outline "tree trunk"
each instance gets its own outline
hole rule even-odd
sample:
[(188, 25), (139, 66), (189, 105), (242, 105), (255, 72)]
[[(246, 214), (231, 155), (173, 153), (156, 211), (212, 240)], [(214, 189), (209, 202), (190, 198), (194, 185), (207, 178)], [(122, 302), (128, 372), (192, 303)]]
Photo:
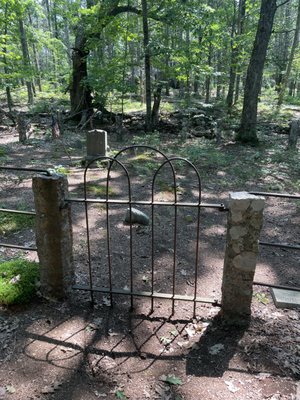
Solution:
[[(205, 83), (205, 102), (208, 103), (209, 103), (210, 99), (211, 81), (211, 73), (208, 73), (210, 74), (206, 76)], [(212, 59), (212, 45), (213, 44), (209, 43), (208, 58), (208, 66), (211, 67)]]
[[(6, 2), (5, 9), (5, 22), (4, 31), (3, 46), (2, 50), (3, 56), (4, 74), (7, 75), (9, 74), (9, 69), (7, 63), (7, 56), (6, 58), (7, 52), (7, 9), (8, 5)], [(7, 105), (10, 113), (11, 112), (12, 112), (13, 105), (13, 101), (12, 99), (10, 86), (6, 86), (6, 91)]]
[(263, 71), (269, 42), (272, 31), (273, 23), (276, 10), (276, 0), (262, 0), (260, 12), (260, 16), (253, 48), (247, 72), (244, 93), (244, 98), (242, 114), (240, 127), (236, 139), (244, 143), (250, 143), (254, 144), (258, 142), (256, 127), (257, 119), (257, 106), (259, 93), (261, 89)]
[[(246, 0), (239, 0), (237, 17), (233, 22), (231, 37), (231, 62), (229, 84), (227, 98), (226, 100), (228, 113), (230, 113), (233, 105), (238, 101), (239, 95), (240, 73), (240, 66), (238, 61), (238, 57), (240, 52), (240, 48), (236, 42), (233, 46), (234, 37), (239, 36), (243, 33), (244, 29), (244, 21), (246, 9)], [(235, 19), (236, 9), (236, 5), (235, 0), (233, 5), (234, 9), (234, 19)], [(234, 34), (236, 29), (236, 35)]]
[(159, 85), (156, 90), (154, 94), (154, 99), (152, 113), (152, 125), (154, 128), (158, 125), (159, 119), (159, 111), (161, 99), (161, 92), (162, 88), (161, 85)]
[(147, 0), (142, 0), (143, 27), (144, 45), (144, 54), (145, 76), (145, 81), (146, 103), (146, 122), (145, 127), (147, 132), (152, 131), (152, 127), (151, 104), (151, 61), (149, 45), (149, 34), (148, 17)]
[[(92, 106), (92, 94), (88, 82), (88, 77), (87, 58), (89, 54), (89, 50), (87, 48), (88, 33), (85, 32), (84, 27), (84, 21), (78, 25), (75, 37), (75, 46), (72, 53), (72, 79), (70, 85), (70, 92), (71, 112), (72, 116), (80, 118), (83, 116), (86, 121), (88, 121), (93, 111)], [(129, 5), (125, 6), (118, 6), (119, 2), (116, 0), (111, 2), (111, 8), (106, 12), (100, 15), (98, 24), (103, 28), (109, 23), (110, 19), (124, 12), (132, 12), (140, 15), (136, 8)], [(94, 6), (94, 0), (86, 0), (86, 5), (88, 9)], [(148, 78), (146, 75), (146, 84), (149, 79), (148, 85), (150, 88), (150, 74)], [(151, 117), (151, 90), (150, 92), (150, 119)], [(150, 67), (150, 55), (147, 63)], [(149, 54), (149, 49), (147, 45), (147, 51)], [(99, 104), (100, 108), (105, 106)], [(145, 64), (146, 64), (146, 57), (145, 59)]]
[(278, 107), (281, 107), (283, 100), (286, 88), (287, 88), (288, 80), (291, 72), (295, 54), (299, 42), (300, 24), (300, 0), (298, 0), (298, 8), (296, 25), (294, 37), (292, 46), (289, 58), (286, 72), (283, 77), (282, 83), (280, 87), (278, 99), (278, 104), (277, 102)]
[(73, 49), (72, 60), (72, 79), (70, 87), (71, 114), (75, 117), (81, 118), (82, 112), (87, 111), (91, 116), (92, 108), (92, 98), (91, 91), (86, 81), (88, 77), (87, 66), (87, 58), (89, 51), (85, 48), (87, 40), (82, 26), (79, 26), (76, 33), (75, 46)]
[[(42, 92), (41, 77), (40, 69), (39, 64), (37, 49), (36, 48), (35, 43), (32, 43), (32, 49), (34, 57), (34, 63), (36, 71), (37, 76), (36, 77), (36, 82), (38, 86), (40, 92)], [(29, 21), (31, 26), (33, 26), (33, 23), (30, 12), (28, 14)]]
[(232, 109), (234, 96), (234, 91), (236, 79), (237, 59), (237, 47), (234, 43), (236, 27), (236, 4), (235, 0), (234, 0), (233, 5), (234, 12), (232, 25), (231, 32), (231, 59), (229, 77), (229, 82), (228, 91), (226, 99), (227, 109), (228, 114), (230, 114)]
[[(30, 65), (30, 59), (27, 40), (23, 20), (21, 15), (18, 15), (19, 28), (21, 44), (22, 49), (23, 61), (24, 66), (27, 74), (29, 73)], [(26, 82), (26, 84), (28, 96), (28, 102), (29, 104), (33, 104), (33, 96), (34, 98), (33, 92), (32, 83), (27, 77)]]

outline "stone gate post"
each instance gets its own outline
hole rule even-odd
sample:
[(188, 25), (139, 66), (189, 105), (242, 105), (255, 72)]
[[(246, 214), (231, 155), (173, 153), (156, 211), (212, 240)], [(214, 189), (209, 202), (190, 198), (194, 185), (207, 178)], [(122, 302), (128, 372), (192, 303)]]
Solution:
[(224, 265), (222, 288), (222, 313), (223, 317), (229, 320), (236, 321), (249, 317), (251, 313), (251, 305), (253, 290), (253, 280), (255, 271), (259, 245), (258, 242), (263, 220), (264, 198), (252, 195), (246, 192), (230, 193), (228, 205), (229, 211), (228, 218), (226, 247)]
[(72, 249), (72, 235), (71, 212), (69, 204), (65, 200), (68, 194), (68, 182), (64, 175), (54, 174), (50, 176), (40, 175), (33, 177), (33, 187), (36, 215), (36, 241), (38, 252), (40, 268), (40, 273), (41, 293), (46, 296), (57, 299), (62, 299), (66, 297), (71, 288), (74, 277)]

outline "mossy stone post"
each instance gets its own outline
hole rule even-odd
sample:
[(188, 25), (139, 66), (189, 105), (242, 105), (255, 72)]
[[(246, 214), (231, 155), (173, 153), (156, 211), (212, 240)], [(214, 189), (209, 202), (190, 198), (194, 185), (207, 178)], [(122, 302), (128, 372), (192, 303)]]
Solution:
[(226, 319), (236, 323), (250, 317), (251, 312), (251, 304), (253, 292), (253, 282), (256, 266), (259, 245), (258, 241), (263, 221), (264, 198), (252, 195), (246, 192), (238, 192), (236, 193), (231, 193), (228, 203), (229, 212), (228, 217), (226, 247), (224, 265), (222, 288), (222, 316)]
[(40, 267), (40, 274), (41, 292), (44, 296), (53, 298), (58, 300), (67, 297), (74, 280), (74, 275), (72, 249), (72, 235), (71, 212), (70, 205), (66, 201), (68, 194), (68, 182), (65, 176), (58, 174), (54, 174), (50, 176), (40, 175), (33, 177), (33, 187), (36, 215), (36, 241), (38, 252)]

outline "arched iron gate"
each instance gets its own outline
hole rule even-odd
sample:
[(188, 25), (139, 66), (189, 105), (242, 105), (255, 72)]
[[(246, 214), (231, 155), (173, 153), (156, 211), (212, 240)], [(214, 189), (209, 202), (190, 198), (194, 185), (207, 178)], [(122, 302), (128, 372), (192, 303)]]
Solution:
[[(72, 202), (84, 203), (85, 211), (89, 283), (85, 285), (75, 285), (73, 289), (89, 291), (93, 302), (95, 292), (105, 293), (109, 295), (111, 306), (115, 295), (129, 295), (132, 309), (134, 297), (148, 297), (151, 302), (151, 312), (154, 312), (154, 299), (170, 299), (172, 306), (172, 314), (174, 314), (175, 301), (184, 301), (193, 302), (193, 315), (195, 315), (197, 302), (209, 303), (218, 305), (215, 299), (198, 296), (199, 253), (200, 233), (200, 212), (202, 208), (211, 208), (221, 211), (227, 210), (223, 204), (211, 204), (203, 203), (201, 199), (201, 179), (198, 171), (190, 161), (180, 157), (168, 157), (162, 152), (150, 146), (137, 145), (124, 148), (113, 157), (98, 157), (91, 160), (85, 168), (83, 181), (84, 191), (84, 197), (68, 199)], [(178, 224), (179, 218), (179, 212), (183, 209), (193, 209), (195, 216), (193, 221), (194, 237), (194, 247), (193, 286), (191, 295), (178, 294), (177, 280), (178, 272), (178, 245), (179, 237), (182, 226)], [(146, 207), (150, 209), (149, 216), (150, 223), (148, 228), (151, 241), (148, 257), (150, 258), (150, 278), (148, 284), (150, 288), (147, 292), (136, 287), (134, 277), (140, 267), (133, 264), (141, 260), (136, 260), (133, 252), (136, 236), (133, 231), (134, 223), (133, 215), (136, 211), (135, 207)], [(170, 290), (166, 293), (155, 290), (157, 280), (156, 275), (160, 267), (157, 263), (156, 237), (161, 232), (155, 221), (157, 214), (157, 208), (166, 207), (171, 208), (173, 215), (169, 222), (169, 226), (172, 231), (172, 248), (168, 250), (172, 255), (171, 267), (168, 273), (171, 273), (170, 282)], [(129, 234), (124, 233), (128, 240), (129, 264), (128, 284), (124, 287), (116, 287), (114, 277), (115, 269), (120, 273), (123, 266), (115, 266), (112, 258), (113, 250), (112, 207), (122, 207), (126, 206), (129, 217), (129, 222), (127, 228)], [(153, 160), (155, 159), (158, 165), (153, 172), (150, 188), (150, 198), (146, 200), (134, 200), (133, 178), (124, 162), (120, 160), (126, 153), (135, 154), (140, 150), (150, 153)], [(105, 234), (102, 239), (106, 236), (106, 261), (98, 264), (96, 269), (101, 270), (106, 263), (107, 273), (107, 285), (99, 287), (94, 277), (93, 255), (97, 247), (93, 242), (93, 235), (91, 231), (91, 222), (95, 224), (90, 215), (90, 206), (97, 204), (105, 207)], [(177, 164), (184, 166), (194, 174), (196, 184), (193, 191), (196, 202), (186, 202), (179, 200), (180, 196), (176, 168)], [(106, 174), (102, 179), (105, 183), (105, 189), (102, 198), (90, 198), (88, 173), (92, 170), (94, 175), (97, 170), (93, 167), (97, 164), (107, 163)], [(159, 176), (167, 170), (171, 177), (171, 190), (172, 200), (156, 200), (156, 189)], [(116, 167), (123, 173), (124, 178), (122, 197), (117, 199), (111, 197), (111, 177)], [(128, 193), (125, 199), (123, 193)]]

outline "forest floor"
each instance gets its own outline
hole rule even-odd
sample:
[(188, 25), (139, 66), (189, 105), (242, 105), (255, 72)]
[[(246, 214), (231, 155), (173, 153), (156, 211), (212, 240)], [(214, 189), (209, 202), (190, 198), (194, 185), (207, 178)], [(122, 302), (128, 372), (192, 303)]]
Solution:
[[(279, 309), (275, 307), (269, 288), (255, 285), (251, 319), (248, 324), (238, 328), (226, 325), (218, 318), (219, 306), (198, 303), (194, 319), (191, 304), (175, 301), (175, 313), (172, 317), (170, 301), (155, 300), (154, 312), (149, 315), (150, 299), (134, 298), (134, 309), (129, 311), (130, 301), (124, 296), (114, 296), (114, 308), (110, 307), (107, 295), (95, 295), (95, 305), (91, 308), (89, 294), (75, 290), (68, 302), (60, 303), (38, 297), (31, 304), (0, 309), (0, 399), (58, 400), (126, 399), (189, 400), (300, 399), (300, 309)], [(202, 137), (185, 138), (166, 132), (149, 136), (137, 135), (127, 127), (122, 143), (118, 142), (113, 127), (105, 126), (109, 133), (108, 139), (111, 153), (134, 143), (158, 147), (170, 155), (187, 157), (197, 166), (201, 177), (203, 203), (225, 203), (229, 192), (245, 190), (299, 193), (300, 183), (299, 153), (286, 152), (287, 136), (269, 130), (260, 133), (261, 145), (255, 148), (237, 145), (227, 133), (219, 143)], [(49, 137), (50, 118), (43, 116), (32, 122), (32, 135), (26, 144), (20, 144), (15, 129), (4, 125), (0, 127), (0, 165), (51, 169), (68, 174), (70, 197), (83, 197), (83, 172), (81, 161), (85, 155), (85, 133), (70, 126), (62, 138), (53, 140)], [(199, 294), (220, 302), (227, 215), (214, 209), (203, 209), (201, 213), (200, 242)], [(300, 244), (300, 202), (285, 199), (267, 198), (262, 241)], [(164, 206), (155, 212), (155, 261), (156, 265), (155, 288), (157, 292), (170, 292), (174, 249), (174, 210)], [(193, 294), (196, 220), (194, 208), (178, 210), (177, 265), (176, 286), (181, 295)], [(268, 247), (262, 247), (255, 280), (277, 284), (299, 286), (299, 251)], [(128, 243), (129, 227), (123, 223), (126, 208), (118, 206), (111, 209), (113, 287), (129, 288), (129, 247)], [(107, 284), (107, 258), (104, 246), (106, 213), (103, 205), (89, 207), (92, 275), (95, 285)], [(134, 200), (150, 199), (153, 174), (162, 159), (151, 151), (144, 154), (129, 151), (124, 160), (130, 173)], [(142, 292), (150, 289), (151, 229), (146, 226), (133, 226), (133, 286)], [(30, 173), (1, 171), (1, 206), (6, 208), (33, 209)], [(86, 229), (84, 205), (72, 203), (76, 284), (88, 285)], [(199, 190), (196, 174), (182, 162), (178, 162), (178, 195), (182, 201), (197, 201)], [(104, 167), (90, 170), (88, 193), (91, 198), (105, 195), (106, 171)], [(4, 233), (1, 241), (34, 247), (35, 240), (33, 229), (25, 229)], [(173, 201), (172, 182), (168, 171), (157, 179), (155, 198), (162, 201)], [(110, 196), (115, 199), (127, 198), (128, 191), (121, 172), (117, 170), (110, 175)], [(18, 257), (37, 260), (35, 252), (1, 248), (0, 260)], [(149, 215), (151, 210), (145, 206), (142, 210)]]

